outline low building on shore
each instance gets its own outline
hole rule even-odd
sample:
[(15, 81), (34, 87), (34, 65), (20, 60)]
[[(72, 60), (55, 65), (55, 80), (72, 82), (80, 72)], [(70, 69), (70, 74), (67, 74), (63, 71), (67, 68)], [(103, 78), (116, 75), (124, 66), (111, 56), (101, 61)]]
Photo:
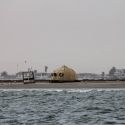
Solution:
[(116, 69), (116, 73), (115, 71), (114, 76), (118, 79), (122, 79), (120, 80), (125, 79), (125, 69)]
[(102, 76), (102, 74), (88, 73), (78, 73), (77, 76), (78, 76), (78, 80), (107, 80), (111, 79), (110, 75), (109, 77), (108, 74), (104, 74), (104, 76)]
[[(39, 73), (35, 72), (34, 74), (34, 78), (37, 80), (49, 80), (51, 78), (51, 74), (49, 73), (43, 73), (45, 72)], [(17, 74), (16, 72), (16, 79), (21, 80), (23, 79), (22, 72), (18, 72)], [(26, 73), (26, 75), (27, 75), (27, 74)]]
[(7, 75), (5, 76), (0, 76), (0, 80), (16, 80), (16, 75)]

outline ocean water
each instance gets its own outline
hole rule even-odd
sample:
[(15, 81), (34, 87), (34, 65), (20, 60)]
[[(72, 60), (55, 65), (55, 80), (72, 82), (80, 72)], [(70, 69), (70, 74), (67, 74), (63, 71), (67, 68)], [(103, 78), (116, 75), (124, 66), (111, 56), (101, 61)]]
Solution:
[(114, 125), (118, 125), (125, 124), (125, 90), (123, 89), (68, 89), (63, 89), (65, 90), (57, 89), (31, 89), (27, 90), (25, 89), (23, 90), (0, 90), (0, 125), (109, 125)]

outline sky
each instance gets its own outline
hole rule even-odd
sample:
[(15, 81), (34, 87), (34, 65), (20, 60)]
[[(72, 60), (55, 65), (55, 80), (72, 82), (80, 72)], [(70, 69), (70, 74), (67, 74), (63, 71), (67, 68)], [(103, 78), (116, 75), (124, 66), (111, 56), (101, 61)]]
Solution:
[(33, 70), (37, 70), (39, 72), (44, 72), (44, 67), (48, 65), (48, 72), (52, 72), (52, 71), (65, 65), (73, 69), (78, 73), (102, 73), (103, 71), (107, 74), (114, 65), (117, 69), (121, 69), (125, 68), (125, 56), (124, 58), (125, 49), (125, 0), (0, 0), (0, 58), (1, 56), (0, 65), (0, 72), (5, 71), (9, 74), (13, 74), (20, 71), (26, 71), (27, 69), (32, 67)]

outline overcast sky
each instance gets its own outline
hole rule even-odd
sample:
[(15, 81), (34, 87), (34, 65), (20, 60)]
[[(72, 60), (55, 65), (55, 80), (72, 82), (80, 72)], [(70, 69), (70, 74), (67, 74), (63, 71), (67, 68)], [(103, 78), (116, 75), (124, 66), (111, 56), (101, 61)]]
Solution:
[(125, 68), (125, 0), (0, 0), (0, 58), (1, 56), (0, 65), (0, 72), (4, 71), (8, 71), (9, 74), (16, 73), (17, 71), (17, 63), (18, 65), (18, 71), (22, 71), (26, 70), (30, 67), (39, 72), (44, 72), (44, 66), (48, 65), (48, 72), (51, 72), (56, 69), (64, 65), (68, 66), (72, 68), (78, 73), (84, 72), (99, 73), (103, 72), (108, 73), (113, 66), (120, 69)]

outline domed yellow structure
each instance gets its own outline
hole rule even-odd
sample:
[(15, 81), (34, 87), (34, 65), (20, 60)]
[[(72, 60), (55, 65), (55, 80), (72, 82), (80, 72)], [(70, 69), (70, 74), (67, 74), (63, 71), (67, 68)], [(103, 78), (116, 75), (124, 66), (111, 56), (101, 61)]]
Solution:
[(51, 73), (51, 82), (55, 81), (58, 82), (63, 82), (74, 81), (74, 82), (78, 80), (77, 74), (76, 74), (74, 70), (64, 65), (65, 66), (63, 66), (60, 68), (56, 70)]

